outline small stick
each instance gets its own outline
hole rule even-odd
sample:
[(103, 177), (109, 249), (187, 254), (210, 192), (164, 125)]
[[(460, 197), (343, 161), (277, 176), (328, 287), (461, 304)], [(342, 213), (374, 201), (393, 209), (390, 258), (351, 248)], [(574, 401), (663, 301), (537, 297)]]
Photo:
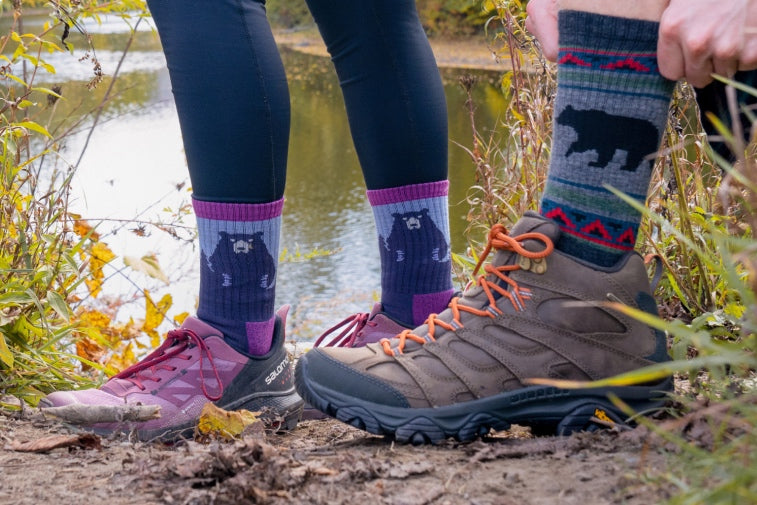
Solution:
[(128, 422), (137, 422), (160, 418), (160, 406), (154, 405), (136, 405), (132, 404), (114, 405), (96, 405), (72, 404), (67, 406), (40, 408), (44, 416), (50, 416), (69, 423), (79, 425), (89, 425), (99, 423)]

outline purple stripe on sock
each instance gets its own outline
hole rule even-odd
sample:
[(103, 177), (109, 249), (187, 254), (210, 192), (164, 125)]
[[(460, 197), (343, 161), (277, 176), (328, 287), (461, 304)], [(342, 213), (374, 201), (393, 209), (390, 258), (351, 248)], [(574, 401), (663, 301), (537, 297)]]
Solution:
[(447, 196), (449, 187), (449, 180), (403, 186), (376, 190), (368, 190), (366, 193), (369, 201), (372, 206), (383, 205), (422, 199)]
[(256, 322), (246, 322), (246, 329), (248, 344), (248, 353), (254, 356), (262, 356), (269, 352), (271, 347), (275, 322), (275, 316), (266, 321)]
[(413, 309), (413, 322), (415, 326), (421, 326), (431, 313), (439, 313), (446, 309), (455, 292), (454, 288), (449, 290), (435, 293), (423, 294), (417, 294), (413, 296), (412, 311)]
[(193, 205), (196, 216), (200, 218), (228, 221), (240, 221), (245, 222), (269, 220), (277, 217), (282, 214), (284, 199), (282, 199), (268, 203), (257, 204), (239, 203), (225, 203), (202, 201), (193, 198)]

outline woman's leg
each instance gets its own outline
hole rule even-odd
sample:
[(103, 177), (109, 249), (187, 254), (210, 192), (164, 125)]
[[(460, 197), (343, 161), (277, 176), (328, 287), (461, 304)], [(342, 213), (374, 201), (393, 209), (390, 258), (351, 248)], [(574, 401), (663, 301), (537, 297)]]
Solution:
[(438, 69), (412, 0), (383, 1), (379, 0), (308, 0), (308, 4), (321, 32), (337, 71), (345, 102), (352, 134), (365, 179), (377, 226), (382, 270), (382, 306), (385, 314), (407, 326), (419, 325), (429, 313), (444, 310), (452, 294), (447, 197), (447, 119), (446, 102)]
[(149, 5), (163, 44), (182, 131), (191, 180), (201, 248), (201, 281), (198, 316), (224, 333), (228, 342), (239, 351), (261, 355), (268, 351), (274, 320), (274, 291), (289, 134), (289, 94), (283, 66), (266, 17), (263, 0), (222, 0), (211, 2), (203, 0), (151, 0)]
[(283, 345), (286, 312), (274, 315), (274, 293), (289, 127), (289, 99), (285, 76), (265, 15), (262, 0), (150, 0), (149, 5), (161, 37), (171, 77), (193, 187), (202, 258), (198, 318), (188, 317), (180, 329), (170, 331), (163, 344), (140, 362), (112, 378), (99, 389), (55, 392), (41, 401), (41, 405), (58, 406), (73, 404), (107, 405), (140, 404), (160, 406), (161, 418), (141, 423), (108, 423), (93, 426), (103, 431), (134, 429), (141, 440), (191, 436), (203, 406), (210, 401), (225, 409), (271, 410), (282, 427), (295, 427), (303, 404), (294, 390), (289, 358)]

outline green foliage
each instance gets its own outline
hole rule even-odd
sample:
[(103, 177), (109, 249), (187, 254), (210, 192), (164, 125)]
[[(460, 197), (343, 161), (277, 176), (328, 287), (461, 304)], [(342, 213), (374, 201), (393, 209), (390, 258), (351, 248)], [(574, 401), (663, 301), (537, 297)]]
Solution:
[[(71, 51), (70, 32), (79, 29), (79, 18), (113, 14), (128, 18), (131, 12), (144, 12), (144, 2), (127, 0), (103, 5), (92, 2), (24, 3), (24, 7), (43, 4), (50, 9), (51, 19), (36, 33), (24, 32), (21, 2), (14, 2), (8, 31), (0, 37), (0, 78), (5, 82), (1, 90), (0, 123), (0, 393), (9, 393), (34, 404), (42, 393), (69, 387), (73, 380), (80, 380), (78, 365), (98, 367), (80, 347), (83, 337), (101, 337), (75, 309), (80, 300), (77, 294), (86, 289), (94, 297), (102, 280), (102, 267), (114, 257), (93, 231), (68, 211), (70, 184), (75, 168), (58, 157), (57, 148), (69, 133), (69, 129), (58, 130), (53, 114), (59, 102), (65, 100), (57, 89), (38, 84), (47, 75), (55, 73), (56, 69), (46, 61), (50, 54)], [(95, 87), (103, 77), (94, 57), (93, 77), (88, 86)], [(3, 7), (8, 10), (9, 2), (3, 2)]]
[(429, 36), (467, 36), (481, 32), (492, 8), (492, 2), (479, 0), (417, 0), (416, 5), (424, 28)]
[(700, 434), (693, 438), (690, 431), (671, 438), (681, 449), (664, 478), (679, 490), (669, 502), (674, 504), (693, 503), (721, 504), (754, 503), (757, 496), (757, 453), (754, 436), (757, 425), (757, 389), (754, 382), (757, 365), (757, 187), (757, 160), (753, 149), (743, 145), (738, 136), (722, 130), (738, 160), (734, 165), (711, 153), (689, 109), (693, 106), (691, 90), (683, 86), (674, 101), (668, 136), (669, 154), (663, 158), (650, 198), (650, 209), (645, 211), (645, 247), (661, 257), (666, 267), (666, 275), (658, 291), (664, 315), (677, 318), (660, 326), (672, 336), (674, 363), (680, 363), (691, 390), (681, 395), (678, 427), (685, 424), (688, 430), (696, 429)]
[[(416, 4), (425, 30), (431, 36), (469, 36), (476, 33), (481, 33), (491, 8), (491, 2), (487, 0), (417, 0)], [(265, 3), (269, 20), (274, 27), (287, 28), (294, 28), (313, 25), (314, 22), (304, 0), (269, 0)]]
[(292, 28), (310, 25), (314, 23), (307, 6), (304, 0), (268, 0), (266, 3), (266, 8), (269, 20), (273, 26), (287, 28)]
[[(662, 425), (641, 420), (677, 450), (668, 467), (648, 476), (652, 482), (674, 491), (670, 504), (757, 504), (757, 354), (757, 151), (714, 120), (738, 159), (732, 164), (718, 158), (709, 148), (699, 121), (692, 89), (683, 83), (676, 91), (662, 153), (657, 162), (646, 207), (615, 191), (617, 195), (644, 214), (637, 249), (662, 263), (664, 274), (656, 293), (662, 318), (624, 307), (616, 307), (670, 335), (672, 361), (603, 381), (608, 384), (624, 385), (653, 380), (676, 373), (679, 385), (676, 407), (668, 412), (675, 420)], [(524, 2), (501, 0), (486, 29), (493, 44), (500, 43), (499, 56), (512, 62), (513, 71), (503, 75), (502, 88), (509, 105), (499, 131), (483, 139), (476, 130), (472, 103), (473, 144), (469, 150), (477, 172), (477, 183), (470, 192), (471, 211), (469, 215), (471, 236), (478, 238), (495, 222), (511, 223), (527, 209), (537, 206), (546, 172), (551, 132), (551, 98), (554, 92), (554, 69), (545, 63), (523, 29)], [(475, 263), (476, 257), (454, 257), (456, 265), (467, 271)], [(732, 83), (755, 96), (757, 91)], [(750, 110), (741, 110), (750, 117), (756, 117)]]
[(477, 130), (471, 90), (477, 83), (469, 79), (462, 79), (461, 84), (468, 94), (468, 103), (473, 135), (472, 147), (466, 148), (475, 166), (476, 182), (467, 195), (471, 209), (467, 217), (469, 222), (468, 235), (472, 237), (484, 237), (491, 226), (498, 222), (513, 223), (527, 210), (536, 209), (546, 176), (549, 163), (552, 105), (555, 88), (555, 70), (546, 64), (535, 45), (535, 41), (525, 30), (525, 4), (518, 2), (497, 2), (491, 4), (495, 9), (486, 25), (490, 45), (500, 59), (510, 63), (510, 69), (501, 76), (500, 89), (504, 99), (503, 112), (498, 128), (484, 136)]

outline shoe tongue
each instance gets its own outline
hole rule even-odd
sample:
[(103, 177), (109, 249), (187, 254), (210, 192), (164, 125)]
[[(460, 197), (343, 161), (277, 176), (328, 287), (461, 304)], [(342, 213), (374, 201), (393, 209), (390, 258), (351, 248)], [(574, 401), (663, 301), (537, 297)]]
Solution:
[(375, 303), (370, 313), (369, 314), (368, 320), (372, 319), (383, 311), (383, 307), (381, 303)]
[(542, 233), (548, 237), (554, 242), (560, 237), (560, 231), (556, 222), (532, 211), (527, 211), (517, 223), (512, 228), (510, 235), (514, 237), (527, 233), (532, 232)]
[[(514, 238), (527, 233), (539, 233), (545, 235), (555, 244), (559, 238), (561, 232), (557, 223), (532, 211), (527, 211), (513, 227), (509, 235)], [(482, 302), (487, 300), (483, 296), (480, 288), (472, 287), (457, 300), (459, 304), (466, 305), (480, 309)], [(515, 252), (498, 250), (492, 261), (493, 265), (499, 266), (514, 262)], [(534, 252), (544, 250), (544, 243), (540, 240), (529, 240), (523, 241), (523, 247)], [(420, 348), (421, 344), (407, 339), (403, 353), (407, 353)], [(424, 324), (413, 330), (414, 334), (423, 337), (428, 334), (428, 325)], [(452, 320), (449, 309), (443, 313), (443, 319), (448, 322)], [(446, 331), (438, 327), (436, 336), (440, 336)], [(399, 341), (396, 339), (392, 341), (392, 347), (397, 347)]]
[(213, 335), (222, 336), (222, 333), (208, 324), (194, 317), (187, 317), (180, 328), (189, 330), (193, 332), (198, 336), (204, 339), (205, 338)]

